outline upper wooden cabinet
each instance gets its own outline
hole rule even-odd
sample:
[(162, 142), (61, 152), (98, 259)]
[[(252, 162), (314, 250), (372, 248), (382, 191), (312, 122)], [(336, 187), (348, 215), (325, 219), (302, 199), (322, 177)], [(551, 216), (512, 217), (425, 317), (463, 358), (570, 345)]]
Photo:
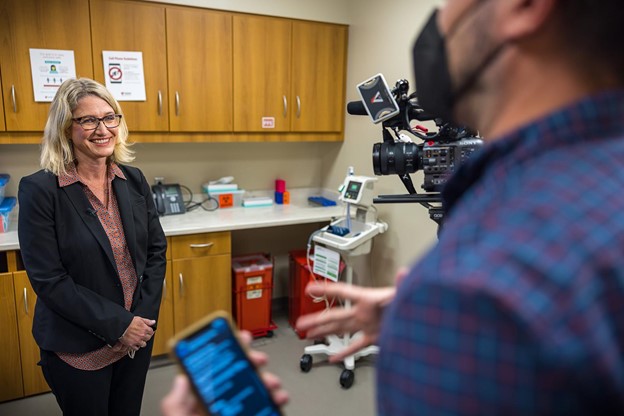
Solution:
[(347, 30), (344, 26), (257, 16), (235, 15), (234, 23), (234, 130), (241, 132), (339, 132), (343, 129), (346, 65)]
[[(3, 101), (4, 100), (0, 99), (0, 131), (5, 131), (6, 129), (4, 114), (4, 108)], [(0, 92), (2, 91), (1, 78), (1, 67), (0, 70)]]
[(80, 0), (1, 0), (0, 5), (0, 62), (2, 73), (2, 92), (5, 111), (6, 129), (10, 131), (43, 131), (49, 109), (49, 103), (34, 102), (29, 48), (47, 49), (74, 50), (77, 76), (93, 77), (89, 11), (88, 1)]
[(0, 88), (2, 95), (0, 106), (0, 143), (39, 143), (50, 105), (34, 101), (29, 52), (30, 48), (74, 50), (77, 76), (89, 77), (105, 84), (104, 51), (133, 51), (142, 53), (146, 101), (122, 101), (121, 104), (133, 141), (156, 142), (223, 141), (334, 141), (343, 139), (347, 40), (347, 27), (343, 25), (312, 22), (134, 0), (0, 0)]
[(105, 81), (102, 51), (142, 51), (146, 96), (146, 101), (124, 101), (120, 102), (130, 131), (169, 131), (169, 120), (167, 76), (167, 64), (165, 7), (160, 5), (114, 0), (90, 0), (91, 32), (93, 43), (93, 58), (95, 79), (103, 84)]
[(291, 101), (294, 106), (291, 121), (291, 130), (297, 132), (339, 132), (343, 130), (345, 114), (345, 88), (347, 45), (347, 28), (343, 26), (309, 22), (293, 22), (293, 35), (292, 84)]
[(208, 131), (215, 132), (232, 131), (232, 14), (198, 9), (168, 7), (166, 13), (168, 63), (170, 130), (180, 132), (197, 132)]
[[(245, 15), (235, 15), (233, 32), (234, 48), (234, 130), (241, 132), (283, 132), (290, 131), (290, 115), (289, 106), (293, 105), (290, 101), (291, 72), (290, 68), (291, 56), (291, 42), (292, 26), (291, 21), (285, 19)], [(271, 122), (272, 127), (268, 127)]]

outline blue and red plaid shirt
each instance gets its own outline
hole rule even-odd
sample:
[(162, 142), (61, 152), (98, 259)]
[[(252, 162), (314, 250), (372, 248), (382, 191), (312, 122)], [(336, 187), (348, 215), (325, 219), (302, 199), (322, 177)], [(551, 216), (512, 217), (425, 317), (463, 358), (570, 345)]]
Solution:
[(589, 415), (624, 414), (624, 91), (600, 93), (554, 113), (492, 143), (461, 168), (449, 182), (443, 194), (447, 216), (436, 246), (412, 269), (397, 291), (397, 296), (384, 315), (377, 375), (378, 410), (381, 415)]

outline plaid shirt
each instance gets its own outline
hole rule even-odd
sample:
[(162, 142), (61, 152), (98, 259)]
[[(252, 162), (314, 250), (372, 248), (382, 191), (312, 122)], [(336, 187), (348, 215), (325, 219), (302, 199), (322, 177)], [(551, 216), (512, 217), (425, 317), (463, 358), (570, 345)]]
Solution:
[(443, 193), (447, 216), (436, 246), (415, 266), (399, 287), (396, 298), (385, 313), (380, 343), (377, 378), (378, 411), (384, 415), (575, 415), (624, 414), (624, 90), (591, 96), (489, 144), (455, 174)]

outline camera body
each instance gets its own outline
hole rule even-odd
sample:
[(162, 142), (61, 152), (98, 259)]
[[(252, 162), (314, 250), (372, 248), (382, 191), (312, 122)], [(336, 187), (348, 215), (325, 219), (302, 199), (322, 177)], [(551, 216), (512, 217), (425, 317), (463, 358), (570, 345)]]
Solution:
[[(428, 208), (432, 219), (440, 225), (444, 215), (444, 209), (439, 205), (430, 205), (442, 202), (440, 192), (452, 174), (468, 159), (483, 146), (483, 142), (479, 136), (465, 127), (456, 126), (426, 113), (419, 105), (416, 93), (408, 94), (409, 84), (407, 80), (399, 80), (393, 89), (389, 89), (382, 74), (378, 74), (359, 84), (358, 91), (362, 100), (348, 103), (347, 112), (353, 115), (369, 115), (375, 124), (382, 123), (383, 142), (373, 144), (373, 166), (375, 175), (398, 175), (409, 193), (408, 195), (383, 195), (375, 199), (375, 203), (395, 203), (416, 202)], [(421, 186), (427, 193), (418, 195), (409, 175), (422, 169), (425, 179)], [(433, 120), (437, 127), (437, 132), (430, 132), (422, 126), (412, 126), (413, 120), (420, 121)], [(422, 143), (413, 143), (412, 136), (422, 140)]]
[(397, 174), (402, 176), (422, 170), (424, 174), (424, 181), (421, 187), (427, 192), (440, 192), (452, 173), (476, 151), (482, 147), (482, 142), (479, 138), (463, 137), (458, 139), (442, 140), (435, 141), (429, 140), (419, 144), (411, 142), (390, 142), (374, 143), (373, 148), (373, 166), (375, 175), (388, 175)]

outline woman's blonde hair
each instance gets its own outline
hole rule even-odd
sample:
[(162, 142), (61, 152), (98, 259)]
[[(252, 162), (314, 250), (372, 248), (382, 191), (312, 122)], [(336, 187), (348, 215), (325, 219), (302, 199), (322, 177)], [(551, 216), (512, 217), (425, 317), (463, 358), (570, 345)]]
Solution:
[[(74, 160), (73, 146), (71, 139), (71, 128), (73, 112), (78, 105), (79, 100), (87, 96), (96, 96), (107, 102), (116, 114), (123, 114), (119, 104), (108, 90), (101, 84), (91, 79), (85, 78), (69, 79), (62, 83), (52, 102), (44, 131), (40, 160), (41, 167), (57, 175), (65, 173), (67, 165)], [(109, 161), (124, 163), (130, 162), (135, 159), (127, 141), (129, 133), (125, 120), (122, 116), (118, 130), (116, 145)]]

